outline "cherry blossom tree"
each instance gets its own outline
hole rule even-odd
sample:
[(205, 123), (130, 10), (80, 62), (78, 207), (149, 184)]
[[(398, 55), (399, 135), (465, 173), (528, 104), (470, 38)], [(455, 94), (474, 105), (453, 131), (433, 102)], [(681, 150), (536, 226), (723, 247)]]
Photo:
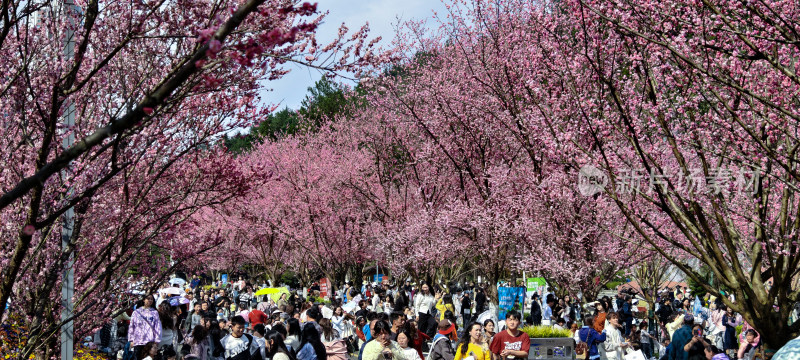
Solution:
[[(236, 166), (228, 155), (211, 147), (228, 127), (248, 126), (272, 110), (259, 99), (260, 81), (275, 79), (286, 73), (283, 63), (294, 62), (329, 71), (355, 71), (357, 66), (370, 61), (375, 42), (366, 42), (366, 26), (350, 34), (343, 25), (337, 38), (329, 44), (318, 44), (313, 31), (322, 19), (313, 4), (282, 0), (165, 2), (155, 1), (124, 3), (91, 0), (75, 2), (11, 1), (0, 4), (0, 65), (5, 75), (0, 82), (3, 121), (0, 140), (4, 166), (0, 171), (0, 216), (3, 220), (0, 289), (0, 304), (11, 299), (12, 309), (25, 312), (33, 326), (32, 340), (24, 351), (25, 357), (37, 348), (53, 350), (52, 341), (61, 325), (58, 301), (62, 269), (72, 256), (76, 273), (75, 314), (86, 326), (77, 332), (88, 332), (125, 302), (122, 276), (132, 270), (154, 281), (143, 286), (152, 290), (170, 269), (222, 243), (226, 228), (194, 236), (184, 232), (211, 218), (208, 211), (247, 191), (246, 171)], [(71, 208), (76, 210), (75, 227), (67, 247), (61, 249), (61, 215)], [(64, 124), (63, 118), (75, 118), (74, 124)], [(75, 137), (74, 145), (65, 139)]]
[(659, 292), (664, 285), (677, 278), (679, 274), (672, 266), (665, 266), (663, 258), (655, 252), (653, 255), (644, 260), (632, 271), (631, 275), (638, 285), (638, 289), (634, 289), (648, 304), (650, 309), (655, 309), (655, 304), (659, 296)]
[(277, 280), (277, 270), (284, 267), (295, 271), (309, 283), (320, 275), (342, 281), (348, 268), (372, 259), (374, 251), (370, 245), (373, 234), (369, 208), (359, 203), (355, 185), (368, 184), (373, 177), (370, 160), (366, 152), (358, 148), (358, 139), (335, 129), (324, 129), (319, 131), (287, 137), (277, 141), (267, 141), (255, 147), (248, 153), (240, 155), (237, 160), (251, 168), (261, 169), (263, 184), (250, 190), (245, 198), (228, 206), (238, 208), (222, 215), (230, 221), (237, 223), (242, 229), (239, 236), (229, 238), (247, 255), (250, 263), (270, 266), (273, 279)]
[[(430, 269), (454, 262), (469, 262), (493, 285), (503, 277), (525, 270), (543, 273), (578, 291), (580, 284), (590, 284), (602, 273), (614, 272), (636, 262), (636, 254), (621, 235), (631, 231), (614, 218), (613, 201), (597, 202), (579, 195), (572, 176), (578, 171), (558, 148), (550, 147), (552, 133), (534, 130), (535, 94), (525, 92), (525, 81), (530, 67), (524, 65), (529, 41), (521, 27), (518, 11), (506, 11), (476, 2), (473, 9), (451, 8), (451, 16), (441, 24), (440, 32), (426, 33), (426, 29), (415, 23), (407, 25), (408, 33), (397, 45), (399, 52), (409, 54), (391, 71), (362, 85), (369, 89), (367, 97), (370, 106), (363, 112), (364, 122), (380, 121), (385, 129), (373, 137), (383, 139), (383, 163), (393, 164), (391, 181), (404, 184), (396, 187), (413, 210), (397, 218), (384, 242), (395, 269)], [(533, 10), (532, 5), (513, 2), (524, 9)]]
[[(488, 164), (506, 155), (505, 163), (521, 162), (505, 144), (518, 144), (530, 154), (531, 176), (578, 180), (589, 175), (602, 180), (580, 191), (590, 200), (588, 215), (610, 216), (607, 221), (593, 221), (606, 230), (604, 242), (622, 238), (656, 252), (696, 281), (700, 276), (692, 261), (708, 266), (722, 285), (731, 289), (734, 297), (723, 300), (761, 332), (775, 335), (765, 342), (775, 349), (798, 334), (800, 323), (787, 325), (788, 312), (800, 293), (790, 283), (798, 272), (796, 229), (797, 210), (795, 152), (797, 107), (795, 65), (798, 4), (777, 1), (753, 3), (734, 1), (595, 1), (530, 2), (514, 1), (473, 2), (468, 13), (454, 8), (444, 42), (435, 38), (418, 46), (429, 54), (416, 80), (427, 86), (408, 81), (386, 91), (407, 100), (393, 105), (430, 136), (475, 194), (487, 201), (493, 190)], [(562, 192), (539, 200), (577, 203), (577, 192)], [(610, 226), (623, 217), (632, 231), (632, 236)], [(467, 64), (455, 83), (446, 76), (463, 61)], [(466, 131), (458, 132), (483, 116), (492, 116)], [(504, 142), (490, 141), (504, 129), (516, 136), (496, 137)], [(720, 289), (704, 283), (706, 291), (721, 297)], [(461, 109), (486, 109), (459, 116)], [(573, 226), (588, 226), (587, 215)]]
[(771, 334), (765, 341), (770, 348), (778, 348), (800, 333), (800, 323), (790, 324), (786, 321), (792, 304), (797, 301), (800, 290), (790, 285), (800, 268), (797, 258), (797, 180), (795, 162), (798, 81), (792, 61), (799, 53), (794, 41), (798, 29), (797, 4), (776, 1), (749, 3), (735, 1), (593, 2), (575, 1), (558, 4), (568, 22), (561, 22), (558, 34), (574, 33), (561, 41), (543, 41), (541, 51), (552, 61), (554, 70), (540, 76), (536, 82), (554, 84), (548, 91), (559, 95), (540, 102), (560, 111), (548, 111), (552, 124), (580, 150), (576, 163), (596, 166), (609, 180), (602, 193), (611, 200), (647, 245), (698, 283), (702, 277), (699, 268), (688, 265), (692, 262), (707, 266), (736, 299), (722, 296), (719, 288), (702, 282), (704, 290), (719, 297), (763, 334)]
[(10, 301), (11, 310), (28, 316), (30, 332), (28, 345), (21, 353), (43, 349), (46, 357), (49, 349), (57, 349), (56, 339), (63, 322), (60, 318), (61, 274), (70, 255), (74, 256), (76, 317), (80, 324), (75, 331), (78, 336), (89, 335), (117, 312), (126, 308), (135, 300), (126, 276), (133, 270), (141, 281), (138, 289), (153, 291), (167, 275), (186, 262), (218, 245), (221, 241), (221, 237), (197, 239), (180, 236), (187, 228), (186, 221), (205, 208), (221, 204), (247, 190), (247, 183), (244, 173), (223, 164), (232, 160), (220, 152), (199, 152), (180, 159), (171, 165), (161, 164), (151, 176), (144, 174), (152, 169), (141, 164), (129, 168), (122, 176), (114, 178), (76, 206), (76, 222), (67, 248), (61, 249), (60, 223), (56, 223), (45, 228), (35, 236), (29, 259), (21, 270)]
[[(370, 104), (384, 113), (367, 115), (385, 123), (407, 138), (387, 143), (399, 144), (420, 178), (436, 179), (416, 183), (422, 194), (435, 189), (436, 201), (421, 202), (424, 212), (407, 216), (406, 245), (421, 244), (420, 252), (442, 249), (442, 254), (458, 254), (463, 243), (479, 245), (471, 251), (488, 255), (481, 266), (507, 267), (508, 254), (520, 254), (527, 245), (534, 254), (547, 254), (545, 246), (554, 245), (552, 253), (580, 258), (574, 243), (584, 233), (593, 237), (590, 243), (603, 245), (588, 252), (600, 259), (618, 259), (623, 266), (633, 265), (624, 250), (641, 246), (660, 255), (692, 278), (700, 278), (691, 261), (707, 265), (736, 298), (723, 300), (763, 333), (781, 334), (768, 345), (776, 348), (796, 334), (798, 325), (784, 322), (799, 290), (790, 285), (798, 270), (795, 223), (796, 213), (794, 149), (797, 80), (794, 71), (796, 22), (792, 15), (771, 22), (768, 14), (796, 14), (796, 4), (773, 2), (755, 4), (726, 1), (697, 3), (678, 1), (563, 2), (477, 1), (465, 9), (455, 5), (439, 30), (429, 37), (418, 24), (410, 24), (410, 36), (400, 40), (398, 48), (408, 54), (399, 71), (376, 78)], [(609, 183), (586, 190), (577, 187), (583, 166), (592, 164)], [(561, 263), (546, 265), (546, 269), (570, 273)], [(719, 296), (721, 290), (705, 283), (705, 290)], [(524, 210), (541, 206), (527, 218)], [(509, 262), (520, 266), (522, 258)], [(437, 259), (435, 251), (426, 261)]]
[[(695, 280), (701, 277), (694, 263), (707, 266), (736, 299), (721, 296), (719, 288), (703, 283), (706, 291), (718, 296), (763, 334), (779, 334), (764, 341), (774, 349), (798, 334), (800, 324), (787, 324), (788, 313), (800, 294), (792, 282), (800, 269), (797, 253), (798, 213), (796, 155), (797, 103), (797, 4), (783, 1), (742, 2), (737, 0), (699, 1), (670, 0), (568, 1), (477, 0), (453, 3), (434, 29), (410, 22), (394, 44), (392, 68), (362, 81), (364, 106), (319, 135), (296, 137), (266, 144), (256, 150), (278, 177), (262, 196), (283, 209), (271, 223), (316, 266), (340, 267), (350, 253), (365, 259), (385, 259), (395, 272), (429, 274), (439, 267), (468, 263), (493, 284), (502, 277), (526, 270), (539, 273), (571, 290), (596, 291), (603, 278), (654, 253)], [(330, 243), (347, 250), (374, 243), (361, 252), (334, 253), (324, 247)]]

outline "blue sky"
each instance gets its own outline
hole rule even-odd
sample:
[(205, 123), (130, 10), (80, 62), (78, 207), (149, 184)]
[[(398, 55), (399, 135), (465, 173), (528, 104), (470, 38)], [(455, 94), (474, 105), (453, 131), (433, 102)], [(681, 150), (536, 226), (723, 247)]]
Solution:
[[(414, 19), (431, 19), (435, 11), (442, 15), (445, 11), (445, 5), (439, 0), (311, 0), (318, 3), (318, 11), (331, 11), (324, 23), (318, 28), (317, 35), (320, 44), (324, 44), (333, 40), (337, 33), (340, 25), (344, 22), (351, 31), (355, 31), (368, 21), (370, 28), (370, 38), (381, 36), (382, 40), (379, 44), (386, 46), (393, 39), (398, 18), (404, 21)], [(293, 109), (297, 109), (307, 93), (307, 88), (311, 86), (321, 78), (321, 74), (315, 70), (301, 68), (295, 65), (290, 65), (291, 72), (280, 79), (266, 84), (272, 91), (263, 93), (263, 100), (267, 103), (275, 104), (280, 103), (280, 108), (287, 106)]]

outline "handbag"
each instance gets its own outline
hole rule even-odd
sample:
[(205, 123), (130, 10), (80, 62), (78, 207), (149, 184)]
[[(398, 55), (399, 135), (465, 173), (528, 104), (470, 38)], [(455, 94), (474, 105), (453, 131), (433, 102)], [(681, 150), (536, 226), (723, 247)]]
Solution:
[(358, 338), (354, 336), (350, 336), (345, 338), (344, 339), (347, 349), (347, 352), (350, 354), (358, 353), (359, 351), (358, 342)]
[(588, 344), (585, 342), (581, 341), (576, 344), (575, 350), (576, 358), (577, 359), (587, 359), (589, 350), (588, 348)]

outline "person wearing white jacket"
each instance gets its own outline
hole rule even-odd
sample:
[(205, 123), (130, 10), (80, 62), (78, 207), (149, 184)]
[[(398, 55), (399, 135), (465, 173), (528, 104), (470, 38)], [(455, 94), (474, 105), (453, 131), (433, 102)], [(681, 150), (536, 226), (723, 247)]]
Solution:
[(606, 335), (606, 339), (602, 346), (598, 346), (601, 360), (623, 360), (626, 353), (626, 349), (628, 348), (628, 344), (623, 341), (621, 332), (620, 331), (621, 326), (619, 320), (619, 314), (613, 312), (608, 314), (607, 319), (607, 325), (603, 331)]
[(433, 337), (436, 331), (436, 321), (432, 318), (430, 313), (434, 306), (435, 300), (428, 284), (422, 284), (420, 293), (414, 296), (414, 308), (418, 315), (417, 320), (419, 330), (427, 334), (428, 336)]
[(372, 310), (375, 312), (380, 312), (376, 310), (381, 302), (381, 299), (377, 292), (374, 292), (371, 300)]

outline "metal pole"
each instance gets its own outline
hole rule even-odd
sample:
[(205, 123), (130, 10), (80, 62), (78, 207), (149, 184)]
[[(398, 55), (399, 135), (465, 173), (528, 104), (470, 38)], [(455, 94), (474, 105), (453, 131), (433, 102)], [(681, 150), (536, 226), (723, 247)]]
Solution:
[[(64, 267), (62, 283), (62, 308), (61, 319), (65, 320), (73, 317), (74, 305), (72, 300), (74, 292), (74, 254), (70, 254), (69, 258)], [(74, 59), (74, 49), (75, 43), (73, 26), (77, 23), (75, 18), (77, 10), (73, 0), (64, 0), (64, 16), (68, 18), (65, 35), (64, 60)], [(64, 149), (69, 148), (75, 141), (74, 129), (75, 121), (75, 106), (71, 99), (65, 99), (66, 110), (63, 121), (67, 135), (63, 140), (62, 145)], [(71, 320), (64, 324), (61, 330), (61, 360), (72, 360), (74, 347), (74, 324)], [(74, 209), (70, 208), (63, 214), (62, 233), (62, 251), (68, 250), (74, 226)], [(63, 178), (68, 178), (69, 172), (69, 166), (62, 171)], [(72, 194), (71, 186), (67, 191), (67, 199)]]

